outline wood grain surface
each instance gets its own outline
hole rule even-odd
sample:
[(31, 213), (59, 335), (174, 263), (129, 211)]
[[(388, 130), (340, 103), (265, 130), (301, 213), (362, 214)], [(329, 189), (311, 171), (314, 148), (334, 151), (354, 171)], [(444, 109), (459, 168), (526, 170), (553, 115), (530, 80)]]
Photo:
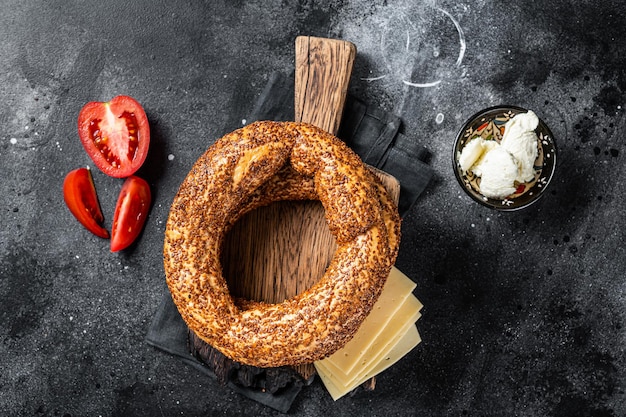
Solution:
[(306, 36), (298, 36), (295, 43), (296, 62), (295, 79), (295, 121), (309, 122), (333, 134), (337, 134), (342, 116), (353, 66), (356, 54), (356, 48), (354, 44), (346, 41)]

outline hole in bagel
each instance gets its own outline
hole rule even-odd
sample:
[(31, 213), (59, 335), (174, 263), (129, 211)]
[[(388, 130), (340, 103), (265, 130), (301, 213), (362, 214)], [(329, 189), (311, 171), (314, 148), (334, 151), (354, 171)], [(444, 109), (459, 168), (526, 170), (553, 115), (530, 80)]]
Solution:
[(231, 293), (235, 297), (270, 303), (278, 303), (304, 291), (316, 283), (323, 275), (336, 249), (336, 245), (325, 220), (324, 208), (319, 201), (282, 201), (273, 203), (268, 206), (256, 208), (239, 219), (225, 237), (222, 247), (221, 261), (224, 275)]

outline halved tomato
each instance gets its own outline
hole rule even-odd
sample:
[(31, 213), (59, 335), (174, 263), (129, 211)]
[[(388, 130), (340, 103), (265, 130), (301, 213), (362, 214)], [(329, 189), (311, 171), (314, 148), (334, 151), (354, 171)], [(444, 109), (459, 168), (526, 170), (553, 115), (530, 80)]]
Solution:
[(148, 151), (150, 139), (150, 132), (148, 120), (143, 108), (136, 100), (128, 96), (120, 95), (107, 102), (89, 102), (81, 110), (78, 117), (78, 130), (80, 139), (86, 151), (97, 167), (107, 175), (118, 178), (125, 178), (135, 173), (145, 161)]
[(137, 238), (144, 226), (150, 208), (151, 200), (151, 194), (149, 184), (141, 178), (136, 176), (131, 176), (125, 180), (120, 192), (116, 206), (112, 227), (111, 238), (111, 252), (116, 252), (126, 248)]
[(73, 170), (66, 175), (63, 185), (63, 193), (65, 202), (70, 211), (85, 228), (97, 236), (104, 238), (108, 238), (110, 233), (101, 225), (104, 219), (100, 207), (90, 169), (84, 167)]

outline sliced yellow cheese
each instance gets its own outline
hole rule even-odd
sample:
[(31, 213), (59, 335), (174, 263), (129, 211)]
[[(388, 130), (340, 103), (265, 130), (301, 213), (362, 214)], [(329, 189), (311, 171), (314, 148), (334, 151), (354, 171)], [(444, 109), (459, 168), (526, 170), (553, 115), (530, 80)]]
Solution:
[(386, 329), (392, 318), (417, 285), (409, 278), (396, 268), (393, 267), (382, 291), (370, 314), (363, 322), (354, 337), (341, 349), (330, 357), (323, 360), (331, 360), (336, 366), (347, 374), (350, 374), (357, 364), (362, 361), (362, 357), (365, 352), (369, 352), (371, 347), (376, 341), (381, 333)]
[(326, 388), (330, 394), (333, 400), (337, 400), (371, 377), (385, 370), (403, 357), (420, 343), (421, 339), (419, 334), (415, 325), (411, 325), (389, 352), (371, 371), (358, 380), (346, 386), (341, 383), (339, 378), (324, 366), (318, 362), (315, 363), (316, 369)]
[(421, 337), (415, 324), (410, 326), (407, 332), (398, 342), (389, 353), (380, 360), (375, 368), (368, 373), (363, 375), (356, 385), (352, 385), (355, 387), (365, 382), (372, 377), (377, 375), (384, 371), (406, 355), (421, 342)]
[(340, 358), (344, 355), (355, 355), (358, 353), (353, 352), (345, 347), (329, 357), (317, 362), (321, 364), (326, 370), (330, 371), (338, 378), (339, 386), (347, 388), (356, 383), (358, 385), (359, 381), (366, 375), (374, 376), (373, 371), (378, 365), (389, 353), (419, 318), (422, 305), (416, 297), (410, 294), (393, 316), (392, 319), (379, 334), (377, 338), (369, 343), (369, 348), (358, 352), (359, 359), (356, 366), (348, 372), (335, 360), (335, 356)]
[(361, 326), (352, 340), (341, 349), (329, 357), (314, 363), (319, 376), (335, 401), (367, 380), (388, 368), (414, 348), (421, 340), (414, 323), (419, 319), (422, 305), (412, 292), (416, 284), (394, 267), (380, 296), (371, 313)]

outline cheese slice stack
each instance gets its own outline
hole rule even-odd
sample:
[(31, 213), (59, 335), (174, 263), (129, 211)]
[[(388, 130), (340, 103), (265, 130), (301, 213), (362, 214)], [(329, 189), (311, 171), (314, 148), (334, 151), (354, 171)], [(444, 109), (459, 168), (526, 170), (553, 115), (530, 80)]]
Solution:
[(337, 400), (367, 380), (383, 371), (395, 363), (421, 342), (415, 323), (419, 318), (422, 305), (412, 293), (417, 285), (394, 266), (380, 296), (369, 315), (364, 321), (354, 337), (344, 347), (328, 357), (314, 363), (317, 372), (333, 399)]

